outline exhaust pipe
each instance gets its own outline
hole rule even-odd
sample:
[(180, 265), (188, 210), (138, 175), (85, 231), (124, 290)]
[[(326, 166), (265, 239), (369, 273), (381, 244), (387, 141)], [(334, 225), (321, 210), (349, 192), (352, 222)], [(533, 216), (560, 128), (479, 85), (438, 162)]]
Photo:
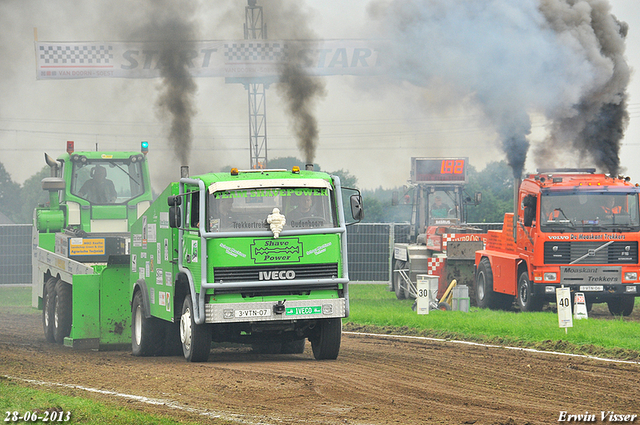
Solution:
[(514, 243), (517, 243), (517, 225), (518, 221), (517, 219), (517, 215), (519, 208), (519, 190), (521, 183), (521, 177), (514, 177), (514, 183), (513, 206), (513, 237)]

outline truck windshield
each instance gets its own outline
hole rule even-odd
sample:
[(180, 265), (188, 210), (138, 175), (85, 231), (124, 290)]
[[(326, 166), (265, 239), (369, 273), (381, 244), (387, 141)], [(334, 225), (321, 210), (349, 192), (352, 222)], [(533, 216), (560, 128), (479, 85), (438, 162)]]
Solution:
[(457, 192), (450, 190), (439, 190), (428, 194), (428, 210), (429, 224), (432, 225), (443, 222), (444, 219), (451, 223), (455, 223), (460, 217), (459, 215), (460, 211)]
[(285, 230), (295, 230), (334, 227), (337, 222), (330, 189), (324, 188), (262, 188), (260, 189), (244, 189), (216, 192), (209, 195), (208, 216), (208, 231), (212, 232), (227, 231), (245, 231), (266, 230), (270, 228), (266, 218), (277, 208), (286, 218)]
[(95, 160), (89, 159), (85, 162), (73, 162), (72, 177), (70, 190), (72, 194), (87, 200), (93, 204), (120, 204), (140, 195), (144, 192), (141, 162), (132, 162), (127, 159)]
[(605, 193), (559, 194), (548, 193), (541, 196), (540, 220), (541, 224), (541, 230), (545, 232), (570, 231), (637, 231), (640, 226), (638, 193), (621, 193), (603, 192)]

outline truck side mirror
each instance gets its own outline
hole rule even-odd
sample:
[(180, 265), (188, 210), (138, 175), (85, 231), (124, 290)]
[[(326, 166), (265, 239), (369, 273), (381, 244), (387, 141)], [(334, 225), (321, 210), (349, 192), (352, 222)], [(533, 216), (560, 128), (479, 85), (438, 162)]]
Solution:
[(474, 196), (474, 201), (475, 205), (479, 205), (481, 203), (482, 199), (482, 193), (480, 192), (476, 192)]
[(181, 223), (182, 223), (181, 212), (180, 208), (177, 206), (171, 206), (169, 209), (169, 224), (170, 228), (176, 228), (180, 227)]
[(353, 194), (350, 198), (352, 217), (356, 220), (361, 221), (364, 217), (364, 212), (362, 196), (359, 194)]
[(180, 196), (176, 196), (172, 195), (173, 196), (169, 196), (167, 199), (168, 206), (172, 207), (173, 206), (177, 206), (181, 205), (181, 202), (182, 200)]

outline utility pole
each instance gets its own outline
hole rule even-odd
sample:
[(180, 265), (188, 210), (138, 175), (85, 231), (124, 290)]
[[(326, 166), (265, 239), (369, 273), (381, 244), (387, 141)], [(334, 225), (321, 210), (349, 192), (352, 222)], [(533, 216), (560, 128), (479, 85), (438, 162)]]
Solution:
[[(244, 84), (248, 94), (249, 118), (250, 166), (253, 169), (267, 168), (267, 132), (266, 109), (266, 91), (265, 82), (255, 81), (250, 81)], [(246, 40), (250, 40), (267, 39), (267, 34), (266, 25), (263, 18), (263, 8), (256, 5), (257, 0), (248, 0), (248, 6), (245, 7), (245, 18), (244, 35)]]

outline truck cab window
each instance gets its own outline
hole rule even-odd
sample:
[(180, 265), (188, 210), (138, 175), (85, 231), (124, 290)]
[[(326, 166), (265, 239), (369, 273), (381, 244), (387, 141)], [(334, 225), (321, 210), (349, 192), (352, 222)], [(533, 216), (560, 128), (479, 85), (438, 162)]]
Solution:
[(78, 161), (72, 163), (71, 193), (94, 204), (122, 204), (135, 197), (142, 195), (144, 191), (141, 166), (141, 162), (133, 162), (123, 159), (116, 160), (88, 160), (84, 162)]
[(332, 194), (327, 188), (267, 188), (263, 189), (243, 189), (219, 192), (209, 195), (208, 216), (208, 231), (253, 231), (263, 229), (269, 229), (267, 218), (277, 208), (279, 212), (285, 216), (286, 222), (284, 229), (308, 229), (334, 227), (337, 223)]

